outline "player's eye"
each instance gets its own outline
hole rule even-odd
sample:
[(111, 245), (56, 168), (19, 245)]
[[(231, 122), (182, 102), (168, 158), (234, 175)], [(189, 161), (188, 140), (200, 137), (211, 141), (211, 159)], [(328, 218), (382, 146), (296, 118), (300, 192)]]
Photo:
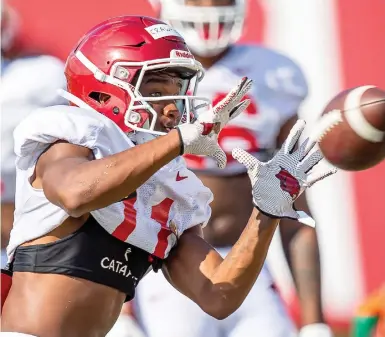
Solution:
[(160, 92), (153, 92), (149, 95), (152, 97), (161, 97), (162, 95), (162, 93)]

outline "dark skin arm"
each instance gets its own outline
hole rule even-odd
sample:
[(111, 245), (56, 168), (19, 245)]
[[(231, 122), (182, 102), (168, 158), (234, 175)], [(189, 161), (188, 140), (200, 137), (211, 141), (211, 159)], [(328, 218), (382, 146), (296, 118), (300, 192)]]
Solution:
[(92, 153), (90, 149), (64, 142), (58, 142), (52, 145), (39, 159), (35, 174), (39, 178), (34, 181), (34, 186), (41, 186), (48, 200), (62, 208), (72, 217), (79, 217), (97, 209), (103, 208), (122, 199), (132, 193), (162, 167), (180, 154), (181, 142), (177, 131), (173, 130), (168, 134), (141, 145), (136, 146), (125, 151), (97, 160), (93, 160)]
[(216, 250), (205, 241), (202, 236), (202, 230), (200, 226), (194, 227), (182, 234), (175, 249), (171, 253), (163, 267), (163, 271), (166, 277), (173, 286), (200, 306), (208, 314), (218, 319), (224, 319), (235, 311), (243, 302), (257, 278), (265, 260), (268, 249), (279, 220), (266, 217), (254, 209), (249, 221), (242, 234), (225, 259), (220, 256)]
[[(301, 309), (301, 324), (302, 326), (314, 323), (323, 323), (324, 319), (322, 310), (321, 291), (321, 278), (319, 248), (315, 229), (311, 228), (296, 221), (288, 219), (282, 219), (279, 227), (280, 231), (283, 250), (292, 274), (299, 298)], [(277, 140), (278, 147), (280, 147), (287, 136), (292, 126), (296, 123), (297, 117), (294, 117), (286, 122), (282, 127)], [(296, 200), (295, 205), (298, 210), (302, 210), (311, 215), (306, 199), (306, 196), (303, 194)]]

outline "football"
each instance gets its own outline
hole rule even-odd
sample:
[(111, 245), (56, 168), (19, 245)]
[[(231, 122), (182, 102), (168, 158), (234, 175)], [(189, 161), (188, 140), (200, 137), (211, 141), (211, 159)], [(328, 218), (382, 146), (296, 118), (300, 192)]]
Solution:
[(317, 123), (313, 136), (317, 137), (320, 148), (326, 160), (334, 166), (344, 170), (353, 171), (357, 171), (367, 169), (374, 166), (380, 162), (385, 158), (385, 91), (373, 86), (361, 86), (343, 91), (333, 98), (327, 105)]

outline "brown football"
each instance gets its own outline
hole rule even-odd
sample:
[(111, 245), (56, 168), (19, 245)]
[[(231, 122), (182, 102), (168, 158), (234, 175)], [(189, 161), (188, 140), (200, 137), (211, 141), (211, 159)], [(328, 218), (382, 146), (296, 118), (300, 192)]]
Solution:
[(315, 130), (315, 135), (318, 139), (320, 148), (325, 157), (325, 159), (333, 165), (341, 169), (351, 171), (357, 171), (366, 169), (374, 166), (380, 162), (385, 158), (385, 92), (377, 87), (373, 86), (362, 86), (346, 90), (340, 93), (329, 102), (324, 110)]

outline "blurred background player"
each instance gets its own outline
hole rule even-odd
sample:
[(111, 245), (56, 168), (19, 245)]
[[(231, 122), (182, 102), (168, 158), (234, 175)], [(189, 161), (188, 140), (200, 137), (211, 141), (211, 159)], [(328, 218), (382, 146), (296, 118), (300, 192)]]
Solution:
[[(205, 67), (206, 74), (199, 88), (199, 94), (211, 98), (214, 104), (222, 99), (240, 76), (247, 76), (253, 78), (254, 86), (249, 98), (252, 102), (247, 110), (223, 130), (219, 138), (219, 143), (228, 155), (228, 163), (225, 170), (216, 170), (214, 162), (207, 158), (195, 156), (186, 156), (187, 164), (214, 193), (213, 214), (204, 232), (205, 238), (225, 257), (245, 226), (252, 207), (250, 184), (244, 168), (231, 157), (231, 149), (241, 147), (264, 161), (269, 160), (276, 149), (280, 147), (297, 118), (297, 111), (307, 94), (307, 84), (301, 69), (289, 58), (265, 47), (256, 45), (234, 45), (243, 33), (246, 5), (243, 0), (163, 0), (153, 3), (159, 11), (161, 19), (169, 22), (181, 33), (198, 61)], [(265, 265), (253, 289), (238, 311), (223, 321), (217, 321), (205, 314), (189, 299), (175, 292), (162, 275), (152, 273), (139, 284), (137, 299), (139, 318), (149, 337), (191, 337), (210, 336), (249, 337), (253, 331), (264, 337), (287, 337), (295, 334), (295, 329), (274, 286), (274, 282), (266, 265)], [(332, 336), (331, 330), (324, 322), (321, 301), (320, 266), (317, 236), (314, 230), (295, 221), (285, 219), (281, 221), (280, 231), (283, 248), (296, 286), (301, 307), (301, 325), (300, 336)], [(297, 202), (297, 208), (308, 210), (304, 194)]]
[(21, 23), (17, 12), (4, 0), (1, 3), (1, 94), (0, 99), (1, 115), (1, 250), (2, 254), (1, 263), (2, 268), (6, 263), (6, 257), (5, 248), (8, 244), (9, 234), (12, 227), (13, 219), (15, 191), (15, 157), (13, 149), (13, 130), (23, 117), (37, 107), (43, 107), (64, 102), (56, 93), (56, 89), (65, 87), (64, 64), (58, 59), (51, 56), (34, 53), (26, 54), (22, 52), (18, 42), (18, 36)]

